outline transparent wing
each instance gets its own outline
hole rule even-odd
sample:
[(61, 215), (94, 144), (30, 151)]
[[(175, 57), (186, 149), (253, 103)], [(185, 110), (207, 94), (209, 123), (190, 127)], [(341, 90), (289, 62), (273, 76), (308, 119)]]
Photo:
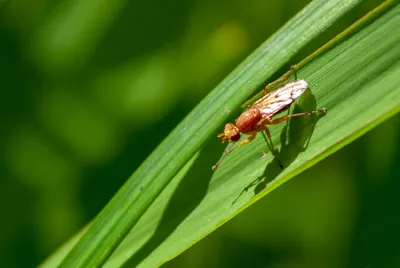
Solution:
[(275, 90), (267, 94), (251, 105), (249, 108), (255, 108), (259, 109), (261, 113), (272, 117), (273, 115), (286, 108), (298, 98), (308, 87), (308, 83), (304, 80), (295, 80), (297, 81), (290, 82)]

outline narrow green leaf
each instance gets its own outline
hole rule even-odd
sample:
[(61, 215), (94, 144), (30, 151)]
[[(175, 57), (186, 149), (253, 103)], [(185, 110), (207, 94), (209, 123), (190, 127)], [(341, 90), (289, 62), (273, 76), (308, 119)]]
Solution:
[[(144, 267), (152, 267), (177, 255), (286, 181), (353, 140), (400, 110), (400, 34), (397, 30), (400, 20), (400, 6), (398, 6), (352, 37), (313, 61), (300, 70), (298, 76), (307, 80), (311, 89), (302, 96), (292, 112), (308, 111), (324, 107), (329, 111), (325, 116), (313, 116), (296, 118), (270, 128), (274, 143), (280, 150), (279, 157), (286, 167), (282, 172), (270, 153), (264, 156), (264, 152), (270, 151), (264, 138), (260, 135), (249, 144), (233, 152), (221, 165), (211, 178), (206, 178), (202, 181), (194, 181), (190, 179), (197, 172), (196, 164), (183, 180), (178, 183), (175, 178), (149, 209), (107, 263), (105, 267)], [(167, 209), (156, 205), (168, 203)], [(200, 165), (197, 168), (211, 168)], [(200, 153), (199, 162), (203, 159)]]
[[(360, 1), (355, 0), (341, 1), (331, 1), (315, 0), (309, 5), (289, 23), (266, 42), (217, 87), (167, 138), (132, 176), (94, 221), (92, 225), (63, 261), (62, 266), (71, 267), (91, 267), (103, 264), (135, 224), (157, 196), (190, 158), (229, 116), (231, 112), (264, 83), (266, 78), (271, 75), (307, 44)], [(168, 237), (180, 237), (178, 244), (168, 250), (158, 249), (163, 253), (155, 258), (142, 258), (136, 263), (133, 257), (128, 263), (153, 265), (161, 260), (178, 253), (180, 249), (189, 245), (223, 221), (233, 216), (248, 200), (252, 193), (247, 192), (238, 198), (236, 203), (232, 205), (232, 196), (241, 191), (251, 179), (264, 174), (262, 170), (268, 171), (269, 177), (276, 178), (261, 194), (265, 194), (286, 180), (314, 163), (336, 144), (346, 141), (344, 134), (354, 138), (354, 126), (364, 130), (383, 118), (398, 110), (392, 100), (391, 110), (381, 110), (378, 117), (372, 117), (370, 124), (357, 125), (355, 121), (349, 126), (332, 115), (337, 107), (345, 111), (340, 100), (356, 98), (358, 91), (363, 97), (382, 82), (378, 78), (389, 66), (394, 65), (398, 50), (393, 49), (393, 43), (398, 37), (390, 27), (391, 38), (381, 44), (376, 44), (377, 49), (365, 49), (369, 46), (361, 47), (363, 54), (356, 54), (357, 40), (351, 39), (354, 44), (350, 47), (340, 46), (343, 51), (351, 51), (347, 58), (342, 59), (343, 52), (337, 48), (317, 60), (302, 70), (299, 75), (307, 79), (319, 105), (326, 105), (329, 114), (322, 121), (330, 120), (327, 126), (331, 127), (332, 133), (322, 131), (317, 128), (314, 133), (315, 122), (300, 120), (307, 128), (290, 123), (282, 133), (286, 133), (286, 139), (282, 139), (284, 145), (281, 151), (281, 159), (286, 159), (290, 166), (281, 173), (274, 171), (272, 163), (265, 168), (265, 163), (271, 162), (270, 157), (260, 159), (260, 147), (263, 140), (258, 139), (241, 153), (232, 154), (214, 176), (204, 200), (211, 200), (215, 210), (209, 212), (197, 206), (195, 211), (184, 222), (199, 213), (202, 227), (189, 226), (192, 236), (175, 234)], [(299, 157), (299, 152), (292, 153), (291, 145), (295, 130), (301, 133), (303, 128), (307, 133), (296, 139), (311, 146)], [(364, 67), (368, 62), (377, 61), (377, 57), (390, 54), (390, 59), (378, 65), (378, 69)], [(281, 126), (272, 130), (276, 144)], [(117, 255), (113, 261), (124, 262), (127, 258)], [(357, 74), (361, 67), (365, 69), (364, 76)], [(367, 44), (371, 33), (359, 45)], [(389, 22), (400, 23), (395, 15)], [(237, 183), (231, 184), (232, 177), (238, 178)], [(338, 128), (334, 121), (348, 128)], [(398, 96), (392, 88), (391, 98)], [(138, 243), (144, 243), (146, 237), (142, 236)], [(140, 231), (134, 232), (140, 236), (147, 233)], [(147, 231), (151, 231), (152, 225), (147, 225)], [(355, 36), (363, 40), (361, 33)], [(308, 100), (314, 100), (310, 92)], [(129, 257), (131, 252), (122, 254)], [(352, 95), (350, 88), (356, 89)], [(363, 91), (364, 86), (371, 89)], [(184, 228), (181, 222), (179, 229)], [(387, 76), (392, 78), (388, 70)], [(134, 250), (139, 246), (129, 248)], [(350, 71), (347, 67), (355, 68)]]

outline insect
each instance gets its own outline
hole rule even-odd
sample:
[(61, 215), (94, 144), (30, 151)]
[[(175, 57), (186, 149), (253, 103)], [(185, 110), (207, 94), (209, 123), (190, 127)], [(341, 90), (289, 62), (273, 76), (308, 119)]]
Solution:
[[(297, 75), (295, 69), (293, 65), (287, 75), (267, 85), (264, 89), (264, 96), (262, 97), (251, 105), (235, 120), (235, 124), (231, 123), (226, 124), (224, 128), (224, 133), (219, 134), (217, 138), (222, 138), (222, 144), (227, 140), (232, 143), (221, 158), (212, 168), (215, 171), (224, 158), (237, 148), (250, 142), (255, 138), (258, 132), (265, 131), (271, 145), (271, 150), (282, 170), (283, 167), (276, 155), (276, 152), (272, 142), (271, 135), (267, 125), (271, 125), (280, 123), (290, 118), (300, 116), (307, 116), (312, 114), (327, 113), (325, 108), (318, 110), (303, 113), (291, 114), (274, 119), (272, 117), (289, 108), (289, 107), (299, 96), (303, 94), (308, 87), (307, 81), (302, 79), (297, 80)], [(293, 72), (296, 80), (287, 83), (280, 87), (268, 93), (268, 89), (288, 79)], [(242, 133), (250, 136), (235, 146), (235, 144), (240, 138)]]

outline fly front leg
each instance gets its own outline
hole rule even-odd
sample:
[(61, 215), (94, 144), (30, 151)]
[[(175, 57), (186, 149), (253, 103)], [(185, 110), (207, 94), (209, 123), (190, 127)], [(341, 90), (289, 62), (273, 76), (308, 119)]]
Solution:
[(269, 125), (270, 124), (277, 124), (289, 119), (293, 117), (302, 116), (307, 116), (312, 114), (325, 113), (326, 113), (326, 109), (324, 108), (322, 109), (308, 112), (293, 114), (287, 115), (277, 119), (270, 121)]
[(275, 81), (268, 84), (264, 89), (264, 94), (267, 94), (269, 89), (274, 86), (280, 83), (285, 81), (289, 78), (292, 73), (294, 73), (295, 77), (295, 80), (297, 80), (296, 65), (292, 65), (290, 69), (287, 73), (287, 74)]
[(241, 146), (246, 144), (250, 142), (255, 138), (257, 133), (254, 133), (252, 134), (246, 139), (240, 142), (238, 146)]

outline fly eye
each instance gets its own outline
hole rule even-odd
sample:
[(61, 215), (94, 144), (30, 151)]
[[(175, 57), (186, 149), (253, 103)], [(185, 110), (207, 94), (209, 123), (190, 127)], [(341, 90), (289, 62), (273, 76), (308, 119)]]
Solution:
[(235, 132), (231, 135), (230, 140), (234, 142), (235, 142), (239, 140), (240, 138), (240, 132)]

